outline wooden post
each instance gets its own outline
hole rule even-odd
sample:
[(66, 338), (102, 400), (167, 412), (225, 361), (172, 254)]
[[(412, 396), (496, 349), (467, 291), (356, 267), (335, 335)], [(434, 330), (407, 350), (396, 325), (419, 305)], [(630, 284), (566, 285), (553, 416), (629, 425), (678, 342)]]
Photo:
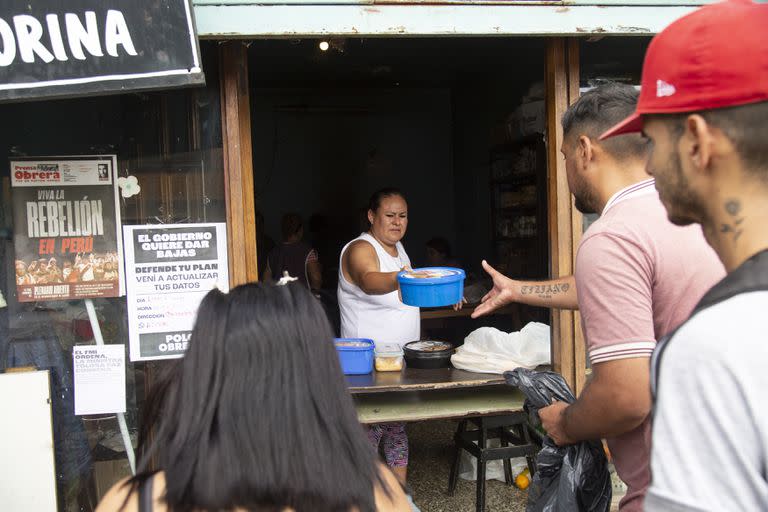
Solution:
[[(568, 187), (564, 160), (559, 152), (563, 139), (561, 119), (569, 104), (578, 98), (579, 80), (578, 41), (552, 37), (548, 42), (546, 53), (547, 126), (546, 130), (547, 152), (548, 225), (550, 248), (550, 276), (555, 277), (569, 276), (574, 272), (575, 255), (581, 232), (581, 214), (573, 207), (573, 200)], [(584, 383), (584, 345), (577, 313), (564, 310), (552, 310), (552, 361), (554, 370), (562, 375), (577, 395)]]
[[(586, 385), (586, 348), (579, 313), (575, 312), (573, 316), (574, 330), (574, 391), (577, 397)], [(569, 97), (568, 101), (569, 105), (577, 101), (580, 95), (579, 88), (580, 84), (579, 57), (579, 40), (575, 38), (568, 39), (567, 64)], [(572, 255), (573, 269), (575, 270), (576, 253), (581, 240), (583, 228), (583, 221), (582, 214), (572, 205), (571, 209)]]
[(245, 44), (239, 41), (230, 41), (221, 44), (219, 53), (220, 59), (223, 153), (224, 162), (230, 285), (233, 286), (258, 280), (256, 243), (252, 153), (247, 51)]

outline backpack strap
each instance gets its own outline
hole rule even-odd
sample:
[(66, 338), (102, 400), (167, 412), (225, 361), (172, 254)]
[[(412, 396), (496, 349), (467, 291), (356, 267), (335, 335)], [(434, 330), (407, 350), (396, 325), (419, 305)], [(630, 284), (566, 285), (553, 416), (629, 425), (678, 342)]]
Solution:
[(139, 493), (138, 498), (139, 502), (138, 507), (139, 512), (151, 512), (153, 509), (153, 475), (150, 476), (141, 483), (139, 487)]

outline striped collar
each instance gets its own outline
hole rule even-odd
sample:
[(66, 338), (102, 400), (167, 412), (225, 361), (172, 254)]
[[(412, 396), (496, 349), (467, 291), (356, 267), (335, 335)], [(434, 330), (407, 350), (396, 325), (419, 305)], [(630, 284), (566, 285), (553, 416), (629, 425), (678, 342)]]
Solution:
[(654, 185), (655, 181), (652, 177), (648, 179), (638, 182), (623, 189), (615, 193), (607, 202), (601, 214), (602, 216), (613, 206), (622, 201), (631, 197), (635, 197), (645, 195), (652, 193), (656, 193), (655, 187)]

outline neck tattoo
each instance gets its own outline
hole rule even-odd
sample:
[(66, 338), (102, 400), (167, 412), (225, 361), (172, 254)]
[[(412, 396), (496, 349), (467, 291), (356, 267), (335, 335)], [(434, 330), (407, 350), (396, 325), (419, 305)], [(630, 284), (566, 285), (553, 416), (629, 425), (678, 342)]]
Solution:
[(745, 218), (741, 215), (741, 204), (739, 200), (731, 198), (727, 200), (724, 205), (724, 209), (731, 219), (731, 221), (726, 223), (722, 223), (720, 229), (720, 233), (727, 234), (731, 234), (735, 245), (743, 232), (742, 224)]

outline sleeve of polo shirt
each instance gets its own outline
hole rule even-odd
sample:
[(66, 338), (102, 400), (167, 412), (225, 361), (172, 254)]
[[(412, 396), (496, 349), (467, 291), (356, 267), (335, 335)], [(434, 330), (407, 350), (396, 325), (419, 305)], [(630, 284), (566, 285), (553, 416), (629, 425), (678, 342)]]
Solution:
[(592, 364), (625, 358), (650, 357), (656, 343), (653, 318), (652, 297), (653, 269), (646, 251), (632, 241), (615, 234), (601, 233), (584, 240), (579, 249), (576, 264), (577, 291), (582, 324), (590, 360)]

